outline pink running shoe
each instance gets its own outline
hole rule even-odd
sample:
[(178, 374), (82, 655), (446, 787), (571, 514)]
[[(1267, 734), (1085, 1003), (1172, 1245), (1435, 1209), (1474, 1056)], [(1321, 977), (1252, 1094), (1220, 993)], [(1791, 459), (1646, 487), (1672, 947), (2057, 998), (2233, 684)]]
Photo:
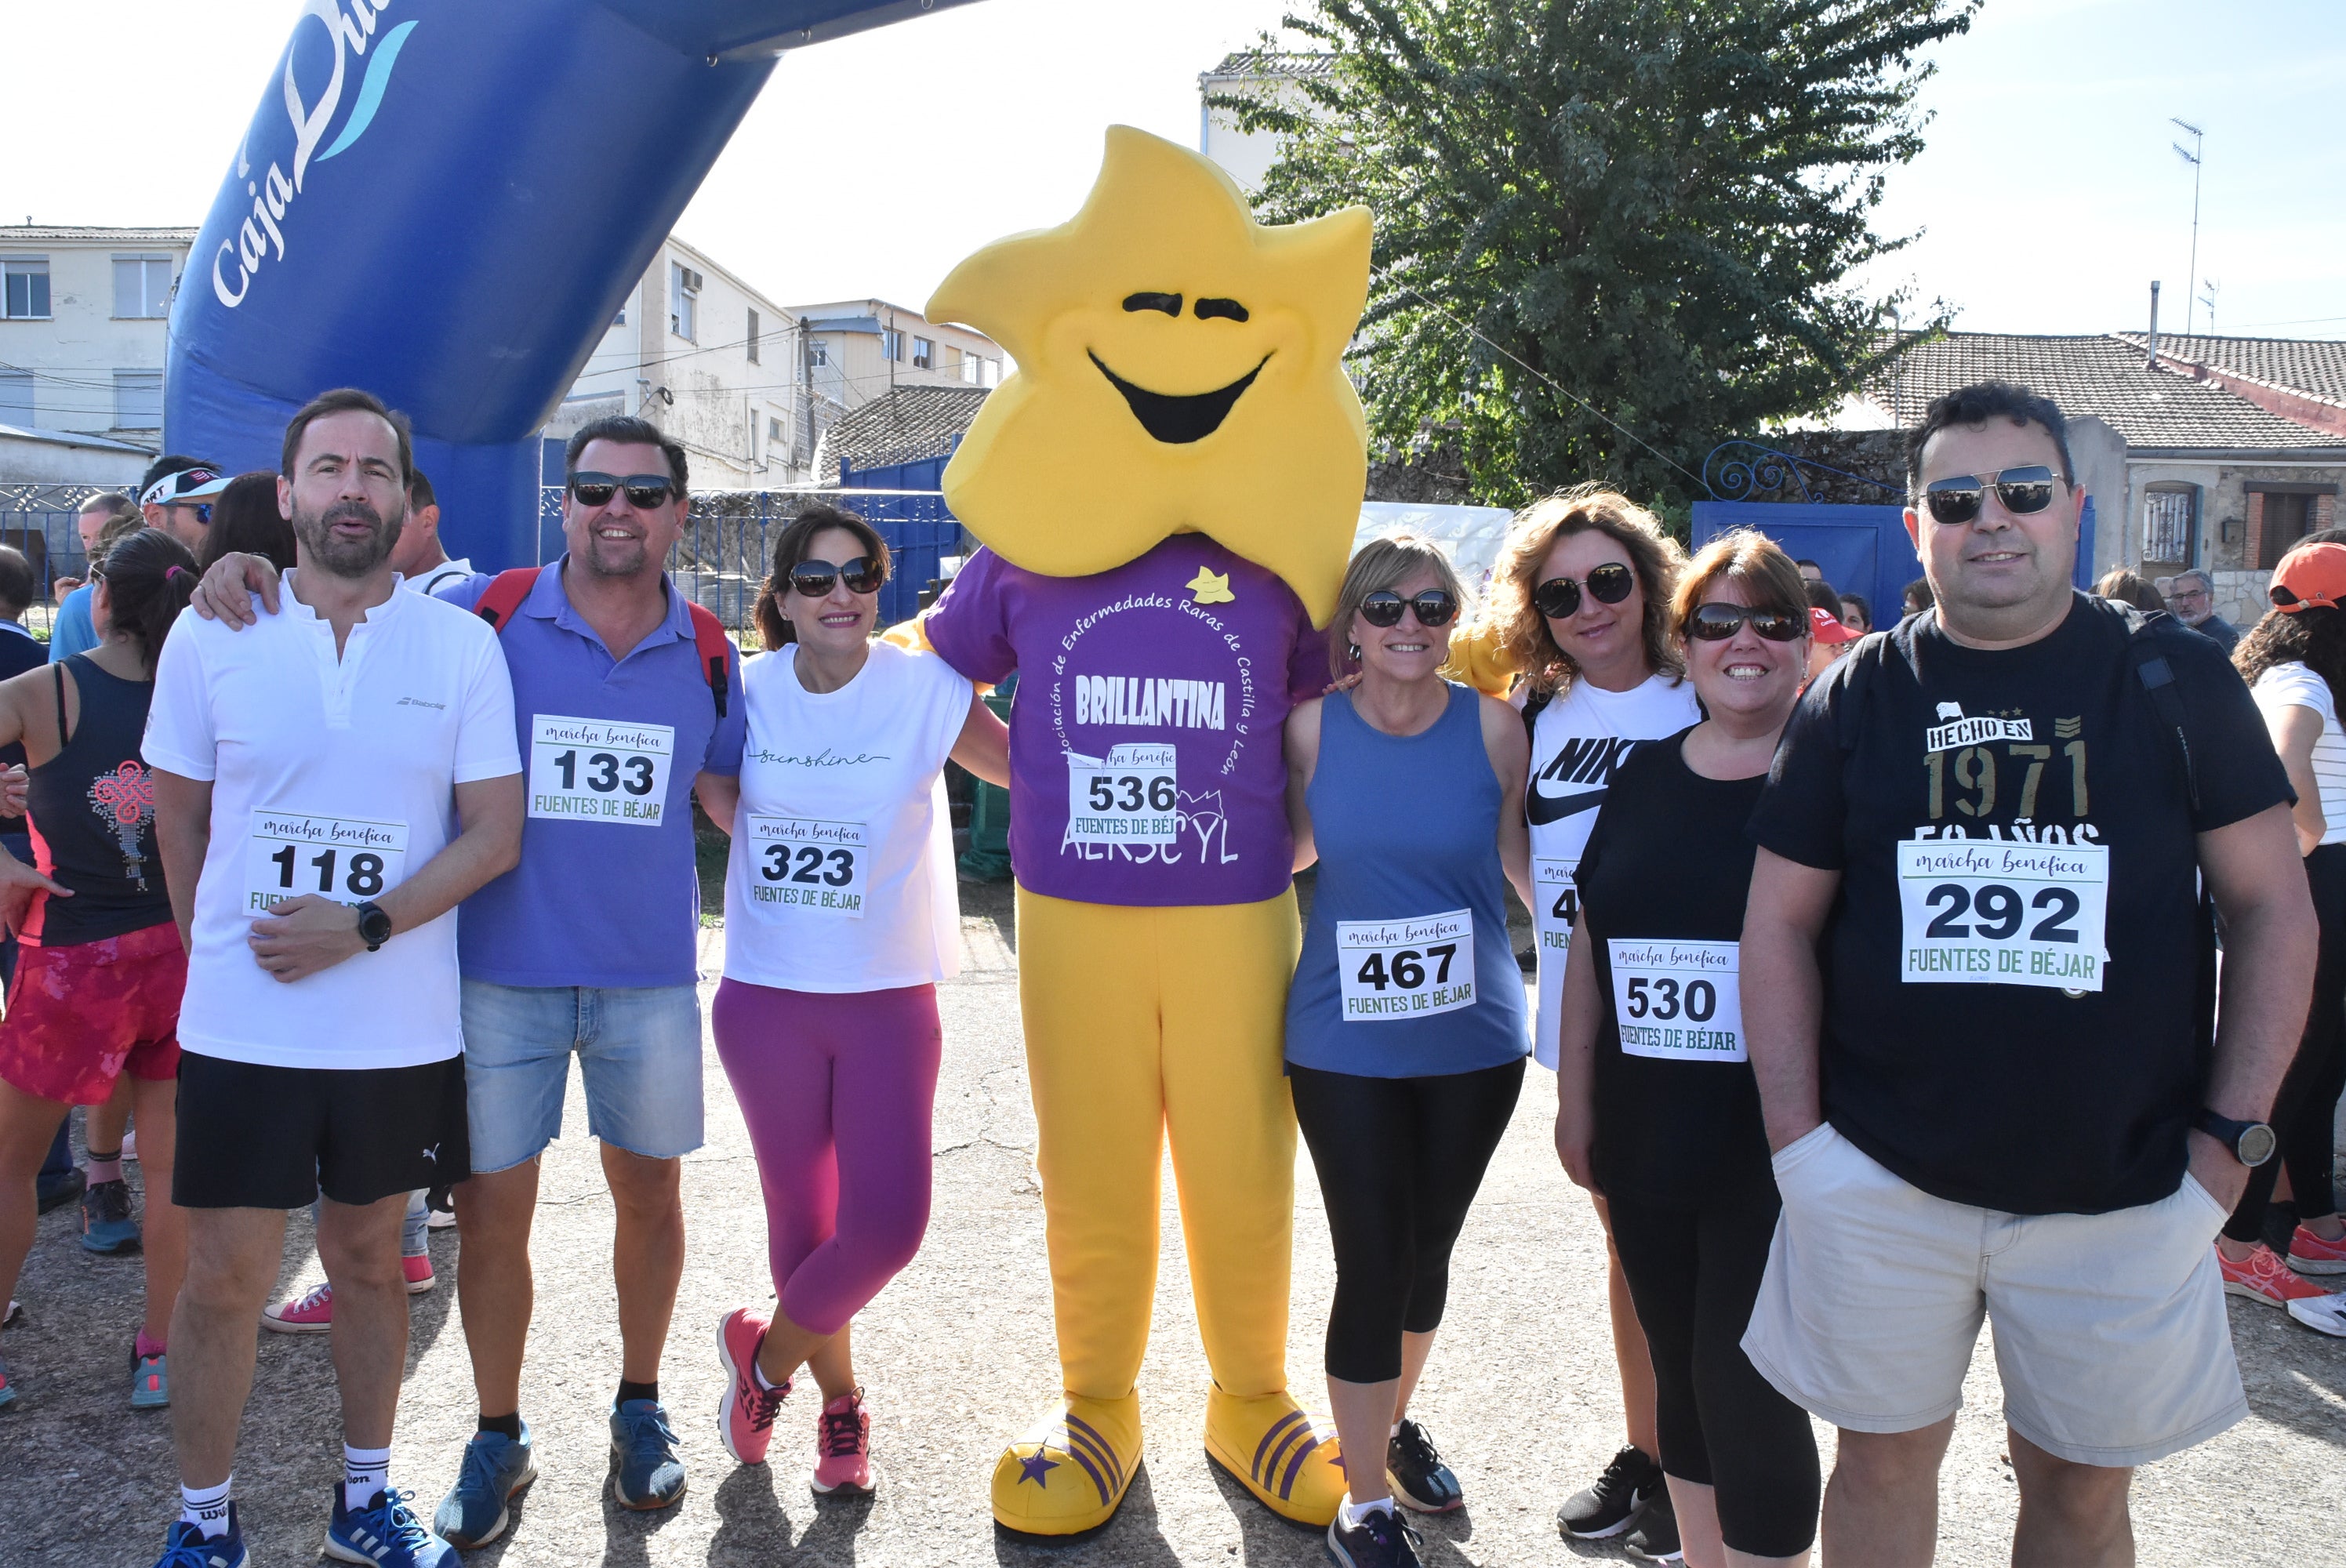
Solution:
[(818, 1422), (818, 1463), (810, 1481), (812, 1492), (819, 1496), (864, 1496), (873, 1492), (875, 1482), (870, 1458), (870, 1417), (862, 1401), (861, 1388), (825, 1403)]
[(2338, 1240), (2325, 1240), (2301, 1224), (2295, 1228), (2289, 1250), (2288, 1263), (2300, 1273), (2320, 1275), (2346, 1273), (2346, 1236)]
[(770, 1445), (773, 1420), (792, 1386), (789, 1379), (777, 1388), (766, 1388), (760, 1380), (755, 1367), (769, 1321), (742, 1308), (721, 1318), (718, 1330), (718, 1351), (727, 1377), (726, 1391), (720, 1402), (719, 1429), (727, 1451), (739, 1463), (763, 1464)]
[(2259, 1243), (2245, 1260), (2236, 1263), (2218, 1248), (2218, 1259), (2226, 1292), (2277, 1308), (2288, 1308), (2291, 1302), (2326, 1295), (2322, 1288), (2296, 1275), (2267, 1247)]
[[(332, 1294), (331, 1283), (321, 1283), (301, 1296), (262, 1308), (263, 1328), (282, 1332), (323, 1332), (331, 1329)], [(428, 1255), (402, 1257), (406, 1290), (409, 1295), (425, 1294), (435, 1288), (436, 1277)]]

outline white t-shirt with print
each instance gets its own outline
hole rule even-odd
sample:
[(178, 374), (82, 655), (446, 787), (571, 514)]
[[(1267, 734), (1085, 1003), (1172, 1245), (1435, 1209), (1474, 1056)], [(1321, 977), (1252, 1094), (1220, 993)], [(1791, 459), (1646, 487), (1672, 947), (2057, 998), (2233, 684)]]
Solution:
[(2270, 728), (2276, 728), (2282, 710), (2293, 707), (2310, 708), (2321, 718), (2321, 729), (2313, 748), (2311, 761), (2326, 829), (2322, 844), (2346, 842), (2346, 736), (2341, 736), (2334, 696), (2326, 681), (2301, 662), (2290, 662), (2266, 668), (2250, 690)]
[(1534, 1043), (1534, 1058), (1552, 1071), (1557, 1064), (1558, 1009), (1571, 924), (1578, 911), (1578, 891), (1571, 880), (1612, 779), (1630, 749), (1641, 742), (1670, 737), (1699, 720), (1701, 713), (1691, 682), (1658, 672), (1626, 692), (1606, 691), (1581, 679), (1542, 709), (1535, 722), (1525, 805), (1532, 849), (1538, 950), (1538, 1013)]
[(290, 985), (260, 969), (248, 944), (251, 920), (277, 898), (321, 891), (347, 903), (373, 899), (422, 868), (457, 834), (454, 786), (520, 772), (508, 674), (493, 629), (474, 615), (423, 596), (396, 591), (352, 627), (338, 659), (332, 626), (295, 598), (289, 571), (278, 612), (240, 631), (183, 611), (162, 649), (142, 752), (148, 766), (212, 784), (210, 834), (196, 896), (189, 972), (178, 1020), (179, 1043), (200, 1054), (272, 1066), (350, 1069), (408, 1067), (461, 1053), (455, 911)]
[(853, 679), (834, 693), (811, 694), (799, 680), (792, 647), (748, 660), (742, 670), (748, 728), (726, 887), (726, 978), (750, 983), (813, 993), (851, 993), (918, 985), (949, 979), (959, 972), (959, 913), (949, 809), (941, 770), (966, 722), (973, 687), (934, 654), (879, 643)]

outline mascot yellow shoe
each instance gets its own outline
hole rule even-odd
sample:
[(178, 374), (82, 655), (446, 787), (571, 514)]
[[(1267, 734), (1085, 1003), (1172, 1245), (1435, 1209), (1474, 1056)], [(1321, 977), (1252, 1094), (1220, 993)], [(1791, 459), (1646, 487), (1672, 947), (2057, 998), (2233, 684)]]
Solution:
[(1142, 1451), (1135, 1388), (1148, 1341), (1158, 1257), (1159, 1172), (1169, 1144), (1200, 1335), (1214, 1382), (1208, 1452), (1280, 1514), (1324, 1525), (1343, 1489), (1333, 1442), (1288, 1398), (1285, 1365), (1296, 1132), (1282, 1063), (1285, 1000), (1300, 945), (1285, 804), (1284, 718), (1329, 680), (1324, 636), (1358, 521), (1366, 468), (1364, 419), (1341, 361), (1366, 300), (1372, 229), (1362, 209), (1283, 229), (1259, 226), (1229, 178), (1194, 151), (1116, 127), (1096, 186), (1069, 223), (990, 245), (955, 268), (927, 305), (928, 319), (975, 326), (1003, 344), (1020, 368), (989, 398), (943, 478), (950, 509), (983, 542), (919, 628), (933, 652), (975, 683), (1020, 677), (1010, 721), (1011, 854), (1016, 875), (1021, 994), (1061, 1368), (1046, 1386), (1066, 1400), (1005, 1451), (993, 1481), (994, 1516), (1010, 1530), (1064, 1535), (1110, 1518)]

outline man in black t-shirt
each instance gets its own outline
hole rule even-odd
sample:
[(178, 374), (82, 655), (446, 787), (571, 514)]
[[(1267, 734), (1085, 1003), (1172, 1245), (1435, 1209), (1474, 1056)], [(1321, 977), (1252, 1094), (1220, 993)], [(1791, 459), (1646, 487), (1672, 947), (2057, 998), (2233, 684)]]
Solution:
[[(1750, 830), (1759, 846), (1740, 955), (1746, 1025), (1784, 1206), (1744, 1349), (1782, 1392), (1843, 1430), (1823, 1522), (1826, 1558), (1877, 1565), (1931, 1561), (1937, 1477), (1983, 1316), (1992, 1315), (2022, 1511), (2015, 1558), (2086, 1563), (2130, 1560), (2130, 1469), (2205, 1440), (2246, 1414), (2211, 1242), (2270, 1137), (2262, 1126), (2308, 1010), (2316, 928), (2288, 815), (2290, 788), (2245, 687), (2211, 641), (2070, 586), (2082, 507), (2058, 409), (2021, 388), (1987, 382), (1936, 400), (1912, 445), (1908, 522), (1937, 607), (1862, 642), (1809, 690), (1788, 728)], [(2226, 922), (2224, 1004), (2208, 1044), (2213, 952), (2197, 891), (2203, 882)]]

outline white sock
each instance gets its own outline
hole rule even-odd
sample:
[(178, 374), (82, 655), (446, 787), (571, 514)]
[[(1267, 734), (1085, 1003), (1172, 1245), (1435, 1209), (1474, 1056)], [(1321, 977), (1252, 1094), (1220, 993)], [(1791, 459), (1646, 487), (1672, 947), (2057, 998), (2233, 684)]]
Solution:
[(181, 1487), (183, 1507), (181, 1521), (196, 1527), (205, 1538), (215, 1539), (225, 1537), (230, 1530), (230, 1499), (233, 1478), (232, 1474), (215, 1487), (204, 1488)]
[(1363, 1504), (1355, 1504), (1348, 1492), (1341, 1506), (1342, 1521), (1347, 1527), (1355, 1527), (1362, 1523), (1372, 1512), (1381, 1512), (1391, 1513), (1394, 1512), (1394, 1504), (1390, 1496)]
[(353, 1511), (368, 1506), (376, 1493), (387, 1490), (390, 1448), (362, 1450), (345, 1443), (343, 1496), (345, 1509)]
[(1389, 1431), (1389, 1439), (1397, 1439), (1402, 1424), (1397, 1421), (1392, 1423)]
[[(773, 1382), (763, 1373), (761, 1366), (753, 1359), (752, 1365), (753, 1379), (756, 1384), (761, 1390), (772, 1391), (784, 1385)], [(789, 1380), (783, 1380), (786, 1384)]]

